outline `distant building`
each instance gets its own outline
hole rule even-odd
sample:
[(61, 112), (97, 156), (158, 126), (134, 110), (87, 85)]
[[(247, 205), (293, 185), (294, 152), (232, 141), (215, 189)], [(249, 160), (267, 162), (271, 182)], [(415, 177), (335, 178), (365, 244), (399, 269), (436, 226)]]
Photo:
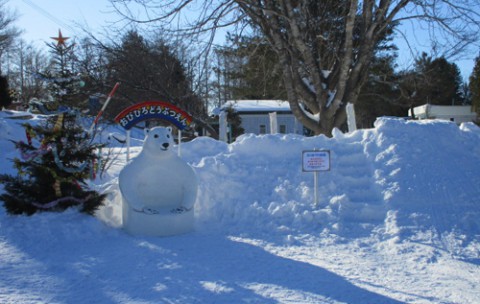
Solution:
[[(231, 108), (238, 113), (242, 121), (241, 126), (245, 131), (245, 133), (262, 134), (278, 133), (289, 134), (303, 134), (303, 126), (294, 116), (287, 101), (277, 100), (230, 100), (220, 107), (213, 110), (211, 114), (218, 115), (227, 108)], [(276, 126), (273, 126), (276, 130), (272, 130), (272, 117), (276, 118)], [(272, 116), (271, 113), (276, 113), (276, 115)]]
[[(458, 124), (465, 122), (470, 122), (475, 121), (477, 116), (475, 112), (473, 112), (471, 106), (454, 106), (436, 105), (427, 104), (420, 106), (413, 108), (413, 116), (419, 119), (433, 119), (448, 120), (454, 122)], [(410, 108), (409, 112), (409, 116), (412, 117), (412, 112)]]

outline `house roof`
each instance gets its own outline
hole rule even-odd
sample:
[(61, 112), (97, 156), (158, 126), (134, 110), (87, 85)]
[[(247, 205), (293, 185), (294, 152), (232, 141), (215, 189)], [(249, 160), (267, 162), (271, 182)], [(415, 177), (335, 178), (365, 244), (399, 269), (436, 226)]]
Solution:
[(232, 107), (236, 112), (243, 113), (252, 113), (267, 112), (265, 113), (274, 112), (291, 112), (290, 106), (288, 101), (278, 100), (229, 100), (219, 108), (215, 108), (212, 112), (214, 115), (218, 115), (222, 111), (227, 108)]

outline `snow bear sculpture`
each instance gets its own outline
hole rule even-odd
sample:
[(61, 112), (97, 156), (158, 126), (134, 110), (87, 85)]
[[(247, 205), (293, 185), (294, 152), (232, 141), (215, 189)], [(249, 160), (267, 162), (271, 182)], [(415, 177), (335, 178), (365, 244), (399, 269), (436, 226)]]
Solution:
[(170, 127), (155, 127), (145, 131), (146, 135), (142, 150), (139, 155), (123, 168), (119, 176), (119, 186), (122, 196), (123, 226), (126, 231), (132, 234), (159, 236), (166, 236), (186, 233), (193, 229), (194, 215), (193, 209), (197, 192), (197, 179), (193, 169), (172, 151), (173, 139)]

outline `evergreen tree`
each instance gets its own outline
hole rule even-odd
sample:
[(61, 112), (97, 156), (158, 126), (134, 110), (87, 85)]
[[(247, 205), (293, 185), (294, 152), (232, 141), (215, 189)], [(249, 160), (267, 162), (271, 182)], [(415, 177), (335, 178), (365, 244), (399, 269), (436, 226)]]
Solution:
[(470, 75), (469, 82), (469, 86), (471, 97), (472, 107), (475, 112), (479, 115), (480, 115), (480, 56), (478, 56), (475, 61), (475, 65), (472, 74)]
[[(414, 69), (399, 72), (396, 87), (399, 95), (395, 103), (406, 108), (410, 108), (412, 111), (414, 107), (426, 104), (443, 105), (460, 105), (468, 102), (469, 96), (469, 92), (464, 89), (459, 68), (456, 64), (450, 63), (443, 57), (434, 59), (424, 52), (416, 61)], [(413, 112), (412, 118), (415, 118), (415, 113)]]
[(18, 141), (14, 143), (21, 154), (21, 159), (16, 157), (13, 161), (18, 172), (18, 176), (13, 176), (4, 174), (0, 175), (0, 183), (4, 183), (5, 193), (0, 196), (7, 211), (12, 214), (25, 214), (30, 215), (38, 211), (62, 211), (70, 207), (77, 206), (81, 212), (93, 214), (97, 208), (101, 206), (105, 195), (89, 189), (86, 182), (96, 165), (104, 161), (95, 152), (104, 145), (91, 143), (91, 139), (77, 123), (74, 115), (65, 113), (50, 117), (45, 123), (36, 126), (24, 125), (26, 131), (28, 142)]
[(0, 75), (0, 111), (2, 107), (8, 107), (12, 102), (12, 98), (10, 94), (9, 86), (8, 81), (6, 77)]
[(226, 109), (227, 115), (227, 121), (230, 127), (231, 135), (230, 141), (233, 142), (239, 136), (243, 134), (244, 134), (245, 129), (241, 127), (242, 120), (239, 114), (232, 108), (234, 107), (229, 107)]
[(232, 46), (227, 48), (220, 48), (215, 50), (219, 61), (216, 70), (218, 77), (219, 92), (223, 92), (219, 96), (222, 101), (229, 99), (277, 99), (286, 100), (287, 96), (278, 63), (278, 57), (262, 36), (227, 37)]
[(142, 101), (155, 100), (163, 100), (174, 104), (194, 115), (201, 115), (206, 112), (204, 104), (192, 89), (192, 82), (186, 73), (184, 67), (170, 46), (161, 39), (152, 42), (146, 39), (136, 31), (129, 31), (122, 39), (121, 44), (108, 47), (106, 51), (109, 64), (107, 81), (113, 83), (118, 81), (122, 83), (117, 94), (117, 102), (111, 106), (117, 113), (125, 107)]
[(455, 63), (450, 63), (443, 57), (434, 59), (425, 53), (423, 53), (421, 57), (416, 61), (416, 67), (415, 71), (419, 74), (421, 80), (418, 89), (417, 94), (418, 98), (423, 99), (423, 103), (427, 103), (439, 105), (458, 105), (463, 103), (463, 97), (461, 91), (462, 80), (459, 68)]
[(47, 43), (52, 57), (51, 63), (47, 70), (37, 72), (38, 76), (47, 83), (47, 89), (50, 94), (49, 110), (52, 110), (60, 106), (72, 108), (80, 108), (80, 101), (87, 96), (80, 95), (80, 89), (82, 82), (78, 70), (76, 66), (77, 62), (74, 50), (75, 43), (68, 44), (66, 41), (70, 37), (63, 37), (61, 31), (59, 31), (58, 37), (51, 37), (58, 42)]
[(363, 86), (357, 103), (355, 106), (356, 121), (359, 128), (369, 128), (373, 127), (375, 121), (378, 117), (385, 116), (392, 116), (403, 117), (407, 116), (408, 108), (403, 105), (398, 103), (398, 91), (397, 87), (398, 77), (395, 71), (394, 60), (395, 56), (385, 56), (375, 58), (370, 69), (370, 74), (365, 86)]

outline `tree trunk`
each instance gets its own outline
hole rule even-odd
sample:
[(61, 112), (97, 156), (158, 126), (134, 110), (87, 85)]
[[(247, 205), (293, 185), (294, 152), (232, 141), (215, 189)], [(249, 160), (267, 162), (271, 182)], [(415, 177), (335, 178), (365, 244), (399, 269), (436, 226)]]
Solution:
[[(429, 29), (436, 47), (452, 47), (449, 51), (455, 54), (467, 45), (478, 41), (478, 34), (480, 26), (480, 13), (478, 13), (478, 0), (439, 1), (435, 0), (416, 1), (408, 0), (341, 0), (302, 1), (284, 0), (269, 1), (247, 0), (217, 1), (207, 0), (202, 7), (199, 20), (193, 22), (193, 27), (187, 27), (186, 32), (198, 35), (206, 30), (214, 31), (220, 27), (243, 21), (262, 33), (279, 57), (289, 101), (293, 113), (300, 122), (316, 134), (331, 135), (332, 129), (341, 126), (346, 120), (345, 107), (348, 102), (355, 104), (360, 90), (368, 75), (370, 63), (384, 42), (388, 42), (389, 34), (401, 21), (418, 20)], [(153, 20), (169, 25), (186, 7), (198, 4), (196, 1), (178, 0), (162, 7), (163, 14)], [(133, 1), (146, 4), (150, 1), (138, 0), (117, 0), (122, 3)], [(122, 16), (133, 16), (125, 4), (127, 13)], [(435, 35), (446, 39), (435, 39)]]
[(212, 126), (201, 119), (198, 118), (194, 116), (192, 116), (192, 119), (195, 124), (201, 127), (206, 129), (211, 135), (211, 137), (218, 140), (219, 138), (218, 132), (216, 132), (216, 131)]

